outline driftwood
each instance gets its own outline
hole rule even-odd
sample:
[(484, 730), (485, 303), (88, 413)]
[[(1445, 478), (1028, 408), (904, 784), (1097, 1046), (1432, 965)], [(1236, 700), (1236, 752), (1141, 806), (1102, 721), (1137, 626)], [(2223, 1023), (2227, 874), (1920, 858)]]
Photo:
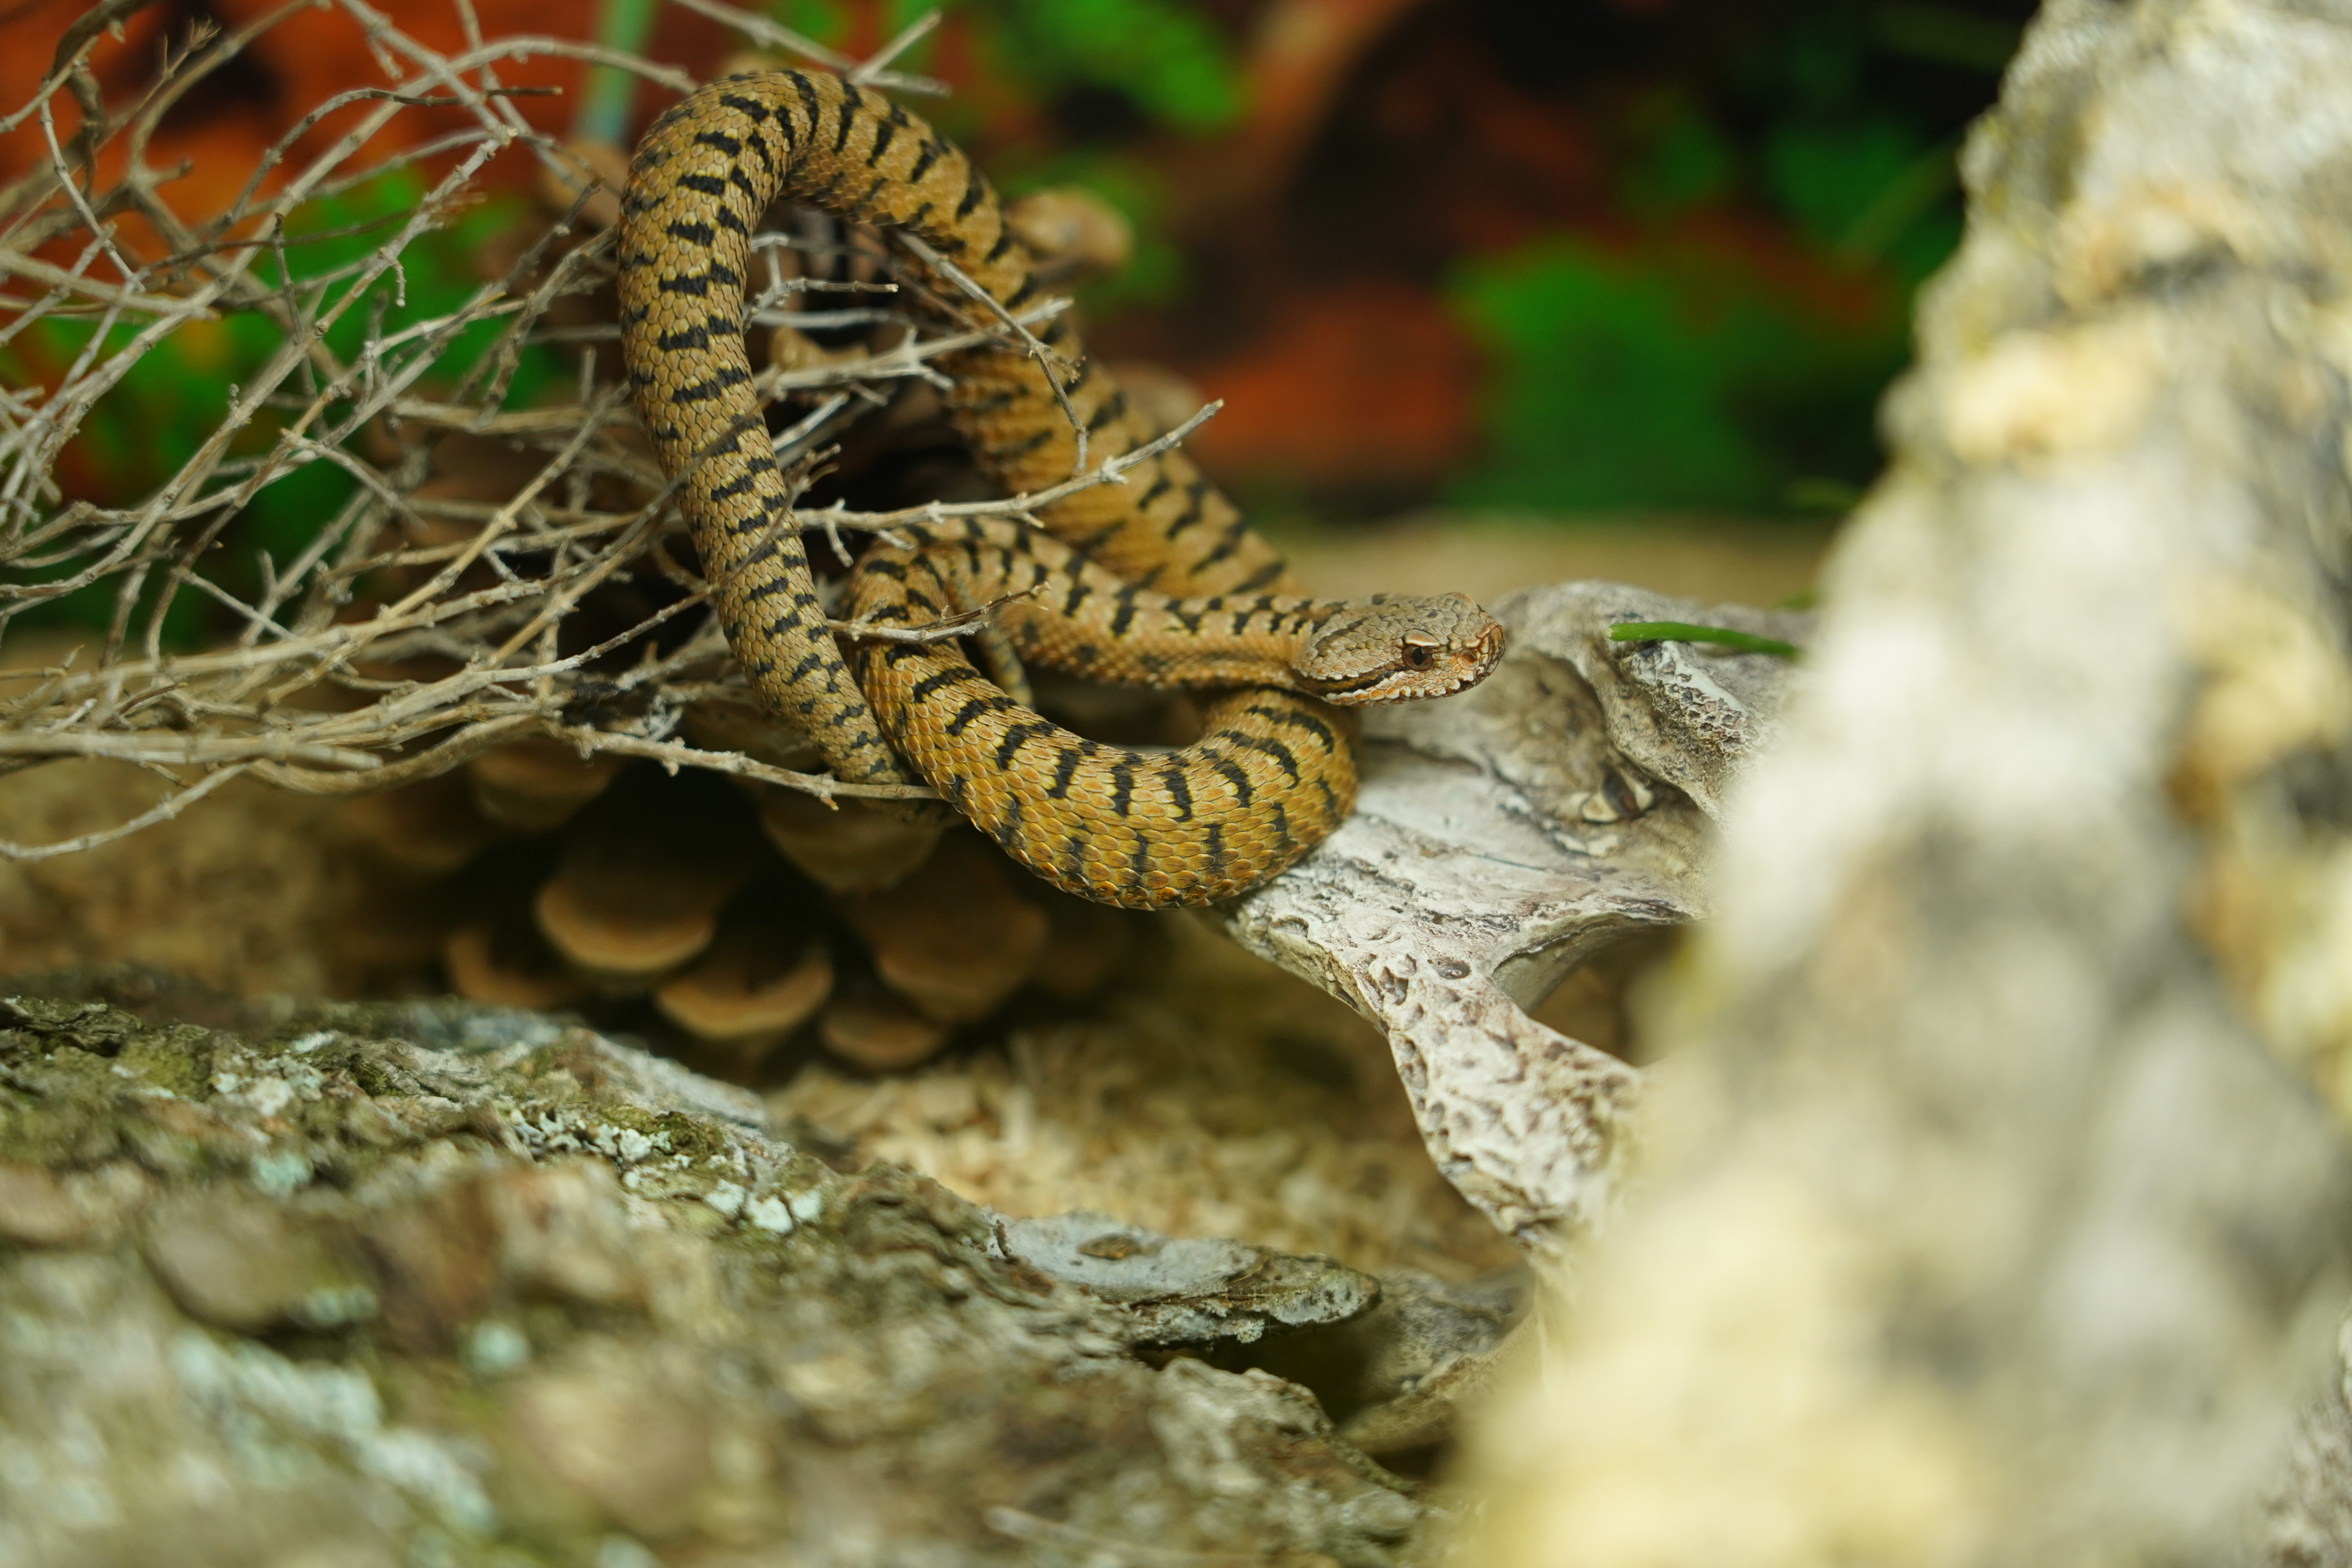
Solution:
[(1675, 642), (1612, 642), (1612, 624), (1693, 621), (1783, 638), (1801, 634), (1801, 619), (1733, 606), (1707, 608), (1616, 584), (1586, 583), (1524, 590), (1491, 606), (1513, 638), (1503, 664), (1478, 688), (1456, 699), (1377, 712), (1366, 722), (1367, 769), (1356, 813), (1299, 867), (1223, 912), (1224, 928), (1244, 945), (1338, 994), (1386, 1031), (1425, 1140), (1448, 1179), (1502, 1227), (1534, 1247), (1591, 1223), (1606, 1206), (1633, 1116), (1640, 1076), (1623, 1062), (1541, 1025), (1526, 1013), (1580, 963), (1630, 934), (1684, 923), (1703, 913), (1706, 825), (1733, 772), (1768, 740), (1790, 667), (1781, 658)]
[[(1962, 162), (1973, 205), (1965, 247), (1923, 302), (1919, 363), (1886, 405), (1895, 463), (1832, 559), (1817, 636), (1779, 740), (1732, 795), (1706, 927), (1678, 965), (1651, 1035), (1676, 1055), (1645, 1096), (1645, 1168), (1635, 1202), (1578, 1267), (1573, 1311), (1553, 1325), (1541, 1389), (1491, 1423), (1482, 1447), (1494, 1507), (1467, 1563), (1591, 1564), (2212, 1561), (2247, 1553), (2258, 1491), (2279, 1483), (2294, 1407), (2323, 1374), (2346, 1289), (2352, 1166), (2313, 1081), (2343, 1110), (2352, 1028), (2352, 816), (2347, 375), (2352, 375), (2352, 5), (2057, 0), (2037, 22)], [(2273, 1561), (2346, 1560), (2343, 1394), (2331, 1389), (2266, 1537)]]

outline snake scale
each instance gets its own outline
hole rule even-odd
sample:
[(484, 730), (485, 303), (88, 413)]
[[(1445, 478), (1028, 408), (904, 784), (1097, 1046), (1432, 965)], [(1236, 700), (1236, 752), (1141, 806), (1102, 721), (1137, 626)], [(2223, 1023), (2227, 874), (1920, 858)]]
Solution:
[[(992, 191), (967, 157), (900, 107), (839, 77), (790, 69), (731, 78), (694, 92), (658, 118), (637, 147), (622, 205), (619, 285), (624, 355), (639, 414), (678, 493), (730, 645), (762, 701), (813, 738), (837, 778), (911, 783), (906, 763), (1031, 870), (1070, 891), (1104, 902), (1147, 908), (1231, 897), (1294, 861), (1333, 828), (1352, 805), (1356, 777), (1350, 729), (1324, 705), (1444, 695), (1480, 679), (1501, 655), (1502, 628), (1459, 595), (1340, 605), (1299, 598), (1284, 562), (1181, 453), (1170, 450), (1038, 512), (1049, 540), (1007, 525), (971, 525), (943, 540), (870, 550), (852, 578), (853, 614), (877, 624), (922, 622), (1026, 591), (1000, 615), (1024, 656), (1106, 679), (1237, 687), (1209, 705), (1202, 739), (1171, 752), (1134, 752), (1076, 737), (1023, 707), (974, 668), (952, 642), (858, 641), (844, 659), (788, 514), (791, 497), (753, 388), (742, 314), (753, 227), (779, 198), (914, 235), (1012, 311), (1036, 296), (1028, 253), (1008, 229)], [(993, 342), (942, 358), (949, 418), (986, 471), (1010, 493), (1044, 489), (1071, 476), (1077, 437), (1043, 369), (1015, 343)], [(1076, 366), (1061, 385), (1096, 461), (1129, 452), (1150, 438), (1116, 386), (1085, 359), (1066, 313), (1038, 331), (1044, 345)]]

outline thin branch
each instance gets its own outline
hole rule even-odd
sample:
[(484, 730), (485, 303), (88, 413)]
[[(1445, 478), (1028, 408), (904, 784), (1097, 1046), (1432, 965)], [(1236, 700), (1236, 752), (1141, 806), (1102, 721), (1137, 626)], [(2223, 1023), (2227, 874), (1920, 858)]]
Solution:
[(1033, 596), (1045, 585), (1042, 583), (994, 599), (976, 608), (947, 616), (916, 627), (891, 626), (867, 619), (853, 621), (828, 620), (829, 628), (856, 639), (877, 640), (908, 644), (926, 644), (958, 638), (992, 621), (995, 612), (1003, 606)]
[(1015, 334), (1028, 354), (1039, 366), (1075, 436), (1074, 475), (1085, 472), (1088, 433), (1071, 402), (1057, 369), (1068, 367), (999, 300), (909, 230), (893, 229), (892, 237), (938, 274), (947, 279)]
[[(787, 51), (880, 89), (925, 96), (943, 96), (950, 90), (946, 83), (927, 77), (877, 70), (870, 76), (857, 77), (861, 63), (762, 16), (709, 0), (672, 0), (681, 7), (730, 26), (759, 45)], [(886, 50), (883, 59), (894, 52)]]

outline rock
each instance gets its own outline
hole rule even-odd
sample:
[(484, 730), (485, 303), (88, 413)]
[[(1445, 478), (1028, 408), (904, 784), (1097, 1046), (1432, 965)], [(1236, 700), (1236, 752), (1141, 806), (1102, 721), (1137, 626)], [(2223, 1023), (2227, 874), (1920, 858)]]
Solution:
[(507, 1281), (520, 1291), (597, 1307), (640, 1303), (646, 1289), (621, 1203), (622, 1194), (610, 1165), (593, 1159), (571, 1159), (533, 1169), (503, 1171), (484, 1179), (483, 1200), (496, 1240), (498, 1261)]
[(1087, 1210), (1044, 1218), (993, 1216), (995, 1250), (1117, 1307), (1134, 1344), (1202, 1345), (1223, 1341), (1253, 1343), (1273, 1328), (1301, 1328), (1339, 1323), (1366, 1312), (1381, 1299), (1378, 1281), (1325, 1258), (1284, 1256), (1227, 1239), (1174, 1238)]
[(279, 1205), (231, 1187), (175, 1194), (150, 1210), (144, 1252), (156, 1279), (189, 1315), (216, 1326), (246, 1332), (289, 1325), (322, 1329), (374, 1316), (378, 1303), (373, 1289), (326, 1238)]
[(690, 1522), (695, 1497), (710, 1477), (713, 1432), (709, 1415), (697, 1394), (701, 1380), (694, 1357), (671, 1353), (657, 1366), (646, 1366), (625, 1342), (585, 1337), (572, 1347), (563, 1365), (532, 1372), (504, 1393), (508, 1422), (522, 1453), (587, 1516), (645, 1539), (658, 1540), (679, 1534)]
[(41, 1167), (13, 1162), (0, 1163), (0, 1239), (29, 1246), (51, 1246), (79, 1239), (89, 1227), (80, 1205), (72, 1199), (60, 1180)]
[(1428, 1446), (1450, 1436), (1472, 1396), (1483, 1392), (1493, 1379), (1508, 1336), (1527, 1309), (1533, 1281), (1524, 1270), (1472, 1284), (1454, 1285), (1419, 1269), (1401, 1268), (1382, 1272), (1381, 1304), (1346, 1331), (1349, 1346), (1363, 1358), (1351, 1391), (1356, 1405), (1340, 1427), (1349, 1441), (1368, 1453), (1384, 1455)]
[[(0, 1558), (223, 1564), (685, 1561), (1031, 1563), (1045, 1553), (1401, 1564), (1421, 1533), (1422, 1510), (1398, 1482), (1339, 1438), (1311, 1394), (1267, 1373), (1139, 1360), (1131, 1312), (997, 1252), (991, 1216), (915, 1173), (878, 1161), (847, 1175), (772, 1135), (755, 1098), (554, 1018), (457, 1004), (207, 1009), (224, 1028), (149, 1023), (110, 1005), (104, 984), (79, 980), (16, 1004), (0, 1042), (0, 1179), (31, 1198), (0, 1245)], [(1370, 1281), (1321, 1263), (1284, 1285), (1288, 1261), (1225, 1243), (1265, 1277), (1223, 1324), (1306, 1322), (1370, 1297)], [(135, 1249), (108, 1239), (147, 1195)]]

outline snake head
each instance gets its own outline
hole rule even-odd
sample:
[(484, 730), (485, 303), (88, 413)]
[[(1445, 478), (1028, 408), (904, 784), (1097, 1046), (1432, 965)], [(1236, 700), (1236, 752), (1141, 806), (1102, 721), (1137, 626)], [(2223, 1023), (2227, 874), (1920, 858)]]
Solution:
[(1353, 706), (1444, 697), (1475, 686), (1491, 671), (1503, 654), (1507, 636), (1501, 624), (1463, 595), (1429, 596), (1391, 595), (1343, 605), (1318, 624), (1306, 639), (1292, 666), (1298, 689), (1336, 705)]

